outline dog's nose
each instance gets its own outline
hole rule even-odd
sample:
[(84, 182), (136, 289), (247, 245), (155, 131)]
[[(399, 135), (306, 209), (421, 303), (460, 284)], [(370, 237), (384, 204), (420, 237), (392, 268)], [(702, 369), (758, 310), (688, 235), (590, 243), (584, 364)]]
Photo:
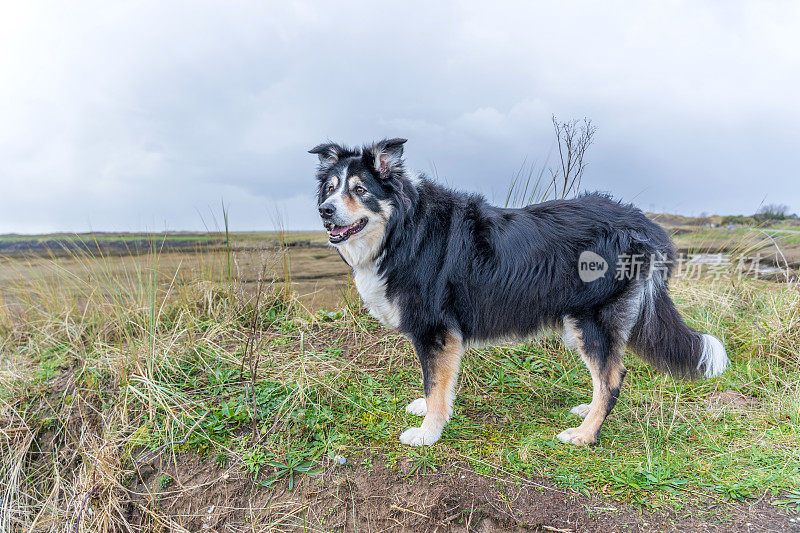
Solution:
[(328, 219), (332, 217), (335, 213), (335, 209), (332, 205), (328, 204), (324, 204), (319, 207), (319, 211), (320, 215), (323, 219)]

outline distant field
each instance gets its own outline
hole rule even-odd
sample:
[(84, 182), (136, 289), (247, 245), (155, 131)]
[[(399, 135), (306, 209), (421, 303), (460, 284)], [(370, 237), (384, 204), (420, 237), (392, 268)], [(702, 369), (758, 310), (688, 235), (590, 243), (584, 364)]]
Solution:
[[(6, 234), (0, 235), (0, 242), (6, 243), (19, 242), (29, 243), (65, 241), (72, 242), (87, 242), (98, 241), (102, 242), (115, 241), (132, 241), (147, 240), (156, 237), (161, 237), (165, 236), (161, 234), (139, 233), (109, 233), (101, 232), (99, 233), (83, 233), (79, 234), (65, 233), (37, 234), (25, 235), (27, 234)], [(179, 232), (177, 233), (167, 233), (166, 238), (173, 241), (196, 240), (202, 241), (219, 239), (220, 237), (214, 234), (188, 233)]]
[[(189, 284), (198, 279), (219, 278), (225, 269), (225, 254), (218, 252), (182, 253), (178, 251), (130, 256), (117, 255), (96, 259), (88, 259), (84, 257), (58, 257), (0, 258), (0, 305), (4, 300), (15, 301), (19, 286), (32, 281), (45, 285), (60, 284), (66, 276), (73, 279), (89, 279), (98, 268), (106, 275), (113, 278), (124, 279), (142, 275), (152, 267), (157, 266), (162, 284)], [(232, 271), (247, 292), (254, 291), (262, 264), (267, 266), (267, 278), (289, 283), (292, 291), (296, 292), (301, 303), (311, 309), (336, 307), (340, 304), (342, 292), (349, 277), (349, 270), (332, 248), (299, 247), (287, 249), (289, 276), (285, 275), (281, 252), (274, 250), (239, 250), (232, 252)]]
[[(84, 242), (100, 241), (101, 242), (155, 240), (156, 242), (164, 240), (169, 241), (219, 241), (225, 239), (225, 233), (219, 232), (204, 233), (200, 232), (128, 233), (100, 232), (96, 233), (77, 233), (23, 234), (0, 234), (0, 243), (21, 242), (51, 242), (55, 241)], [(251, 232), (232, 232), (230, 235), (234, 241), (278, 242), (281, 237), (281, 232), (273, 231), (255, 231)], [(291, 231), (283, 233), (284, 238), (290, 242), (306, 240), (323, 243), (327, 241), (325, 231)]]
[(748, 228), (727, 229), (721, 228), (701, 228), (686, 230), (678, 229), (679, 233), (672, 236), (677, 245), (684, 243), (688, 246), (695, 246), (700, 245), (725, 247), (726, 246), (737, 246), (744, 242), (757, 242), (767, 240), (772, 240), (791, 249), (800, 246), (800, 230), (770, 228), (766, 229)]
[(754, 257), (758, 255), (767, 262), (783, 268), (789, 267), (796, 272), (800, 266), (800, 230), (797, 226), (753, 227), (742, 227), (732, 228), (682, 224), (678, 225), (667, 224), (658, 217), (654, 217), (671, 235), (677, 249), (685, 254), (726, 252), (738, 256)]
[[(125, 277), (132, 270), (147, 268), (157, 255), (160, 271), (176, 283), (196, 279), (201, 270), (213, 264), (222, 269), (230, 250), (233, 270), (247, 289), (253, 288), (262, 264), (268, 266), (269, 275), (288, 283), (299, 296), (299, 301), (310, 309), (339, 307), (350, 271), (334, 250), (327, 246), (327, 237), (324, 231), (300, 231), (279, 233), (275, 231), (231, 232), (227, 241), (224, 233), (179, 232), (163, 234), (122, 233), (15, 235), (0, 235), (0, 297), (8, 297), (14, 286), (27, 279), (36, 279), (44, 283), (54, 282), (66, 272), (78, 277), (93, 269), (95, 260), (100, 260), (108, 274)], [(664, 220), (655, 216), (673, 236), (677, 249), (684, 254), (725, 251), (746, 256), (760, 256), (765, 263), (784, 267), (788, 264), (795, 273), (800, 265), (800, 230), (784, 228), (713, 228), (688, 224), (685, 218)], [(286, 245), (287, 263), (283, 261), (281, 238)], [(204, 271), (205, 278), (212, 274)]]
[[(177, 268), (184, 269), (208, 256), (223, 258), (230, 252), (237, 265), (246, 278), (252, 278), (265, 258), (281, 256), (281, 239), (286, 244), (291, 276), (284, 275), (282, 261), (274, 260), (270, 271), (276, 276), (289, 279), (303, 301), (312, 307), (337, 305), (348, 274), (348, 269), (334, 251), (327, 246), (327, 237), (324, 231), (255, 231), (231, 233), (228, 237), (223, 233), (178, 232), (165, 234), (123, 233), (17, 235), (0, 235), (0, 292), (8, 281), (11, 272), (19, 270), (1, 267), (29, 263), (33, 269), (15, 276), (35, 275), (54, 257), (58, 257), (68, 268), (79, 269), (86, 257), (102, 257), (113, 268), (122, 268), (132, 260), (122, 258), (128, 256), (142, 256), (135, 261), (146, 263), (155, 251)], [(707, 227), (692, 218), (661, 215), (650, 215), (671, 234), (679, 252), (683, 254), (727, 252), (735, 256), (758, 257), (761, 262), (795, 272), (800, 268), (800, 230), (793, 226), (763, 228), (739, 228)], [(76, 261), (76, 251), (80, 253), (84, 260)]]
[[(241, 232), (228, 235), (216, 232), (212, 233), (171, 232), (167, 233), (101, 233), (71, 234), (61, 233), (34, 235), (26, 235), (12, 234), (0, 235), (0, 256), (17, 257), (34, 255), (51, 256), (70, 256), (76, 251), (86, 252), (97, 255), (135, 255), (157, 251), (179, 251), (191, 253), (227, 248), (229, 246), (236, 249), (253, 248), (273, 248), (280, 245), (281, 235), (277, 232)], [(321, 245), (327, 240), (323, 232), (302, 231), (283, 233), (283, 239), (289, 246), (304, 245)]]
[[(230, 248), (233, 270), (248, 284), (255, 280), (262, 264), (267, 264), (270, 275), (288, 281), (303, 303), (314, 308), (337, 305), (349, 271), (336, 253), (326, 245), (327, 237), (323, 231), (303, 231), (280, 234), (273, 231), (232, 233), (227, 242), (224, 234), (181, 233), (153, 234), (114, 233), (78, 234), (0, 235), (0, 297), (16, 282), (32, 278), (45, 282), (56, 279), (65, 272), (77, 276), (95, 267), (92, 263), (100, 261), (106, 271), (114, 275), (125, 276), (133, 269), (145, 268), (153, 262), (154, 254), (158, 256), (159, 268), (164, 272), (172, 273), (176, 280), (191, 279), (197, 275), (200, 268), (207, 269), (209, 264), (215, 264), (220, 270)], [(285, 275), (281, 249), (281, 238), (286, 244), (290, 275)]]

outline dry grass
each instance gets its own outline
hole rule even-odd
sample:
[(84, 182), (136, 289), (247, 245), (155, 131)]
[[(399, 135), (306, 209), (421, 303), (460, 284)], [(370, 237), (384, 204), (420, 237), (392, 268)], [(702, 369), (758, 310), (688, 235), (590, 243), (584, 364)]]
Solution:
[[(466, 458), (479, 471), (520, 475), (540, 474), (578, 492), (605, 486), (613, 495), (649, 506), (674, 505), (703, 496), (726, 501), (784, 493), (800, 481), (800, 356), (800, 292), (796, 286), (747, 281), (694, 282), (677, 280), (673, 296), (694, 327), (719, 335), (733, 355), (733, 368), (720, 380), (682, 385), (635, 362), (623, 397), (598, 447), (587, 450), (555, 446), (551, 435), (571, 420), (563, 413), (587, 391), (588, 378), (576, 357), (551, 337), (530, 344), (470, 352), (464, 367), (456, 415), (441, 444), (420, 457), (396, 444), (396, 436), (410, 421), (401, 408), (417, 394), (419, 377), (410, 347), (363, 315), (350, 288), (339, 311), (312, 313), (301, 305), (285, 278), (277, 277), (254, 293), (243, 280), (255, 279), (253, 265), (280, 273), (283, 254), (264, 255), (246, 271), (237, 266), (237, 255), (205, 256), (190, 268), (177, 259), (155, 253), (146, 262), (79, 256), (37, 265), (37, 275), (14, 281), (0, 310), (0, 531), (95, 531), (184, 528), (163, 502), (190, 488), (170, 485), (158, 494), (138, 483), (142, 466), (158, 458), (169, 462), (189, 452), (222, 466), (224, 472), (246, 473), (259, 483), (285, 483), (284, 470), (301, 476), (304, 462), (316, 463), (330, 454), (378, 449), (392, 461), (402, 458), (436, 465)], [(302, 505), (285, 502), (248, 508), (261, 529), (284, 529), (302, 524), (325, 530), (320, 521), (308, 525)], [(741, 405), (707, 408), (707, 402), (723, 389), (746, 398)]]

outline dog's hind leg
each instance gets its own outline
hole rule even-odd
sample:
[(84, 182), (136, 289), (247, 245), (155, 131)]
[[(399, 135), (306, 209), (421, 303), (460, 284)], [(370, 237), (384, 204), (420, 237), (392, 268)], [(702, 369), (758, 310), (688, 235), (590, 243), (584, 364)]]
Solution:
[(575, 329), (575, 344), (592, 376), (593, 393), (591, 403), (577, 406), (570, 411), (585, 418), (579, 427), (567, 429), (557, 436), (560, 441), (580, 445), (594, 443), (605, 419), (616, 403), (626, 372), (622, 359), (623, 345), (601, 329), (593, 320), (588, 319), (580, 321), (571, 321), (569, 326)]
[[(425, 414), (421, 427), (411, 427), (401, 434), (400, 439), (402, 443), (413, 446), (430, 445), (439, 440), (443, 429), (452, 414), (455, 391), (460, 364), (464, 349), (460, 336), (451, 333), (444, 335), (442, 339), (432, 345), (415, 343), (416, 350), (422, 367), (425, 398), (416, 400), (407, 406), (406, 410), (415, 414)], [(411, 411), (412, 407), (416, 412)]]

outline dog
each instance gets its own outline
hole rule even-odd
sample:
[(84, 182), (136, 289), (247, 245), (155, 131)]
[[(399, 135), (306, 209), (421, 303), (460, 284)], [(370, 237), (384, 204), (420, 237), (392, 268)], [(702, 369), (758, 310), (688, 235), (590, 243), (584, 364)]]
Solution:
[[(492, 206), (482, 196), (454, 191), (404, 167), (403, 140), (397, 137), (352, 149), (335, 143), (320, 144), (308, 152), (318, 155), (318, 209), (330, 242), (349, 266), (366, 309), (386, 326), (398, 330), (412, 341), (422, 369), (424, 396), (408, 404), (406, 411), (424, 418), (420, 426), (407, 429), (399, 436), (402, 443), (413, 446), (437, 443), (451, 415), (461, 358), (468, 346), (506, 339), (524, 339), (549, 326), (560, 330), (566, 343), (577, 350), (592, 375), (592, 402), (574, 407), (571, 412), (583, 418), (582, 424), (556, 435), (561, 442), (581, 445), (595, 443), (602, 424), (615, 405), (627, 372), (622, 357), (626, 346), (656, 369), (681, 377), (718, 377), (730, 362), (719, 338), (692, 330), (684, 322), (669, 296), (667, 285), (675, 255), (673, 244), (664, 230), (631, 204), (621, 203), (602, 193), (584, 193), (573, 199), (557, 199), (517, 209)], [(633, 276), (621, 258), (636, 258), (638, 270)]]

